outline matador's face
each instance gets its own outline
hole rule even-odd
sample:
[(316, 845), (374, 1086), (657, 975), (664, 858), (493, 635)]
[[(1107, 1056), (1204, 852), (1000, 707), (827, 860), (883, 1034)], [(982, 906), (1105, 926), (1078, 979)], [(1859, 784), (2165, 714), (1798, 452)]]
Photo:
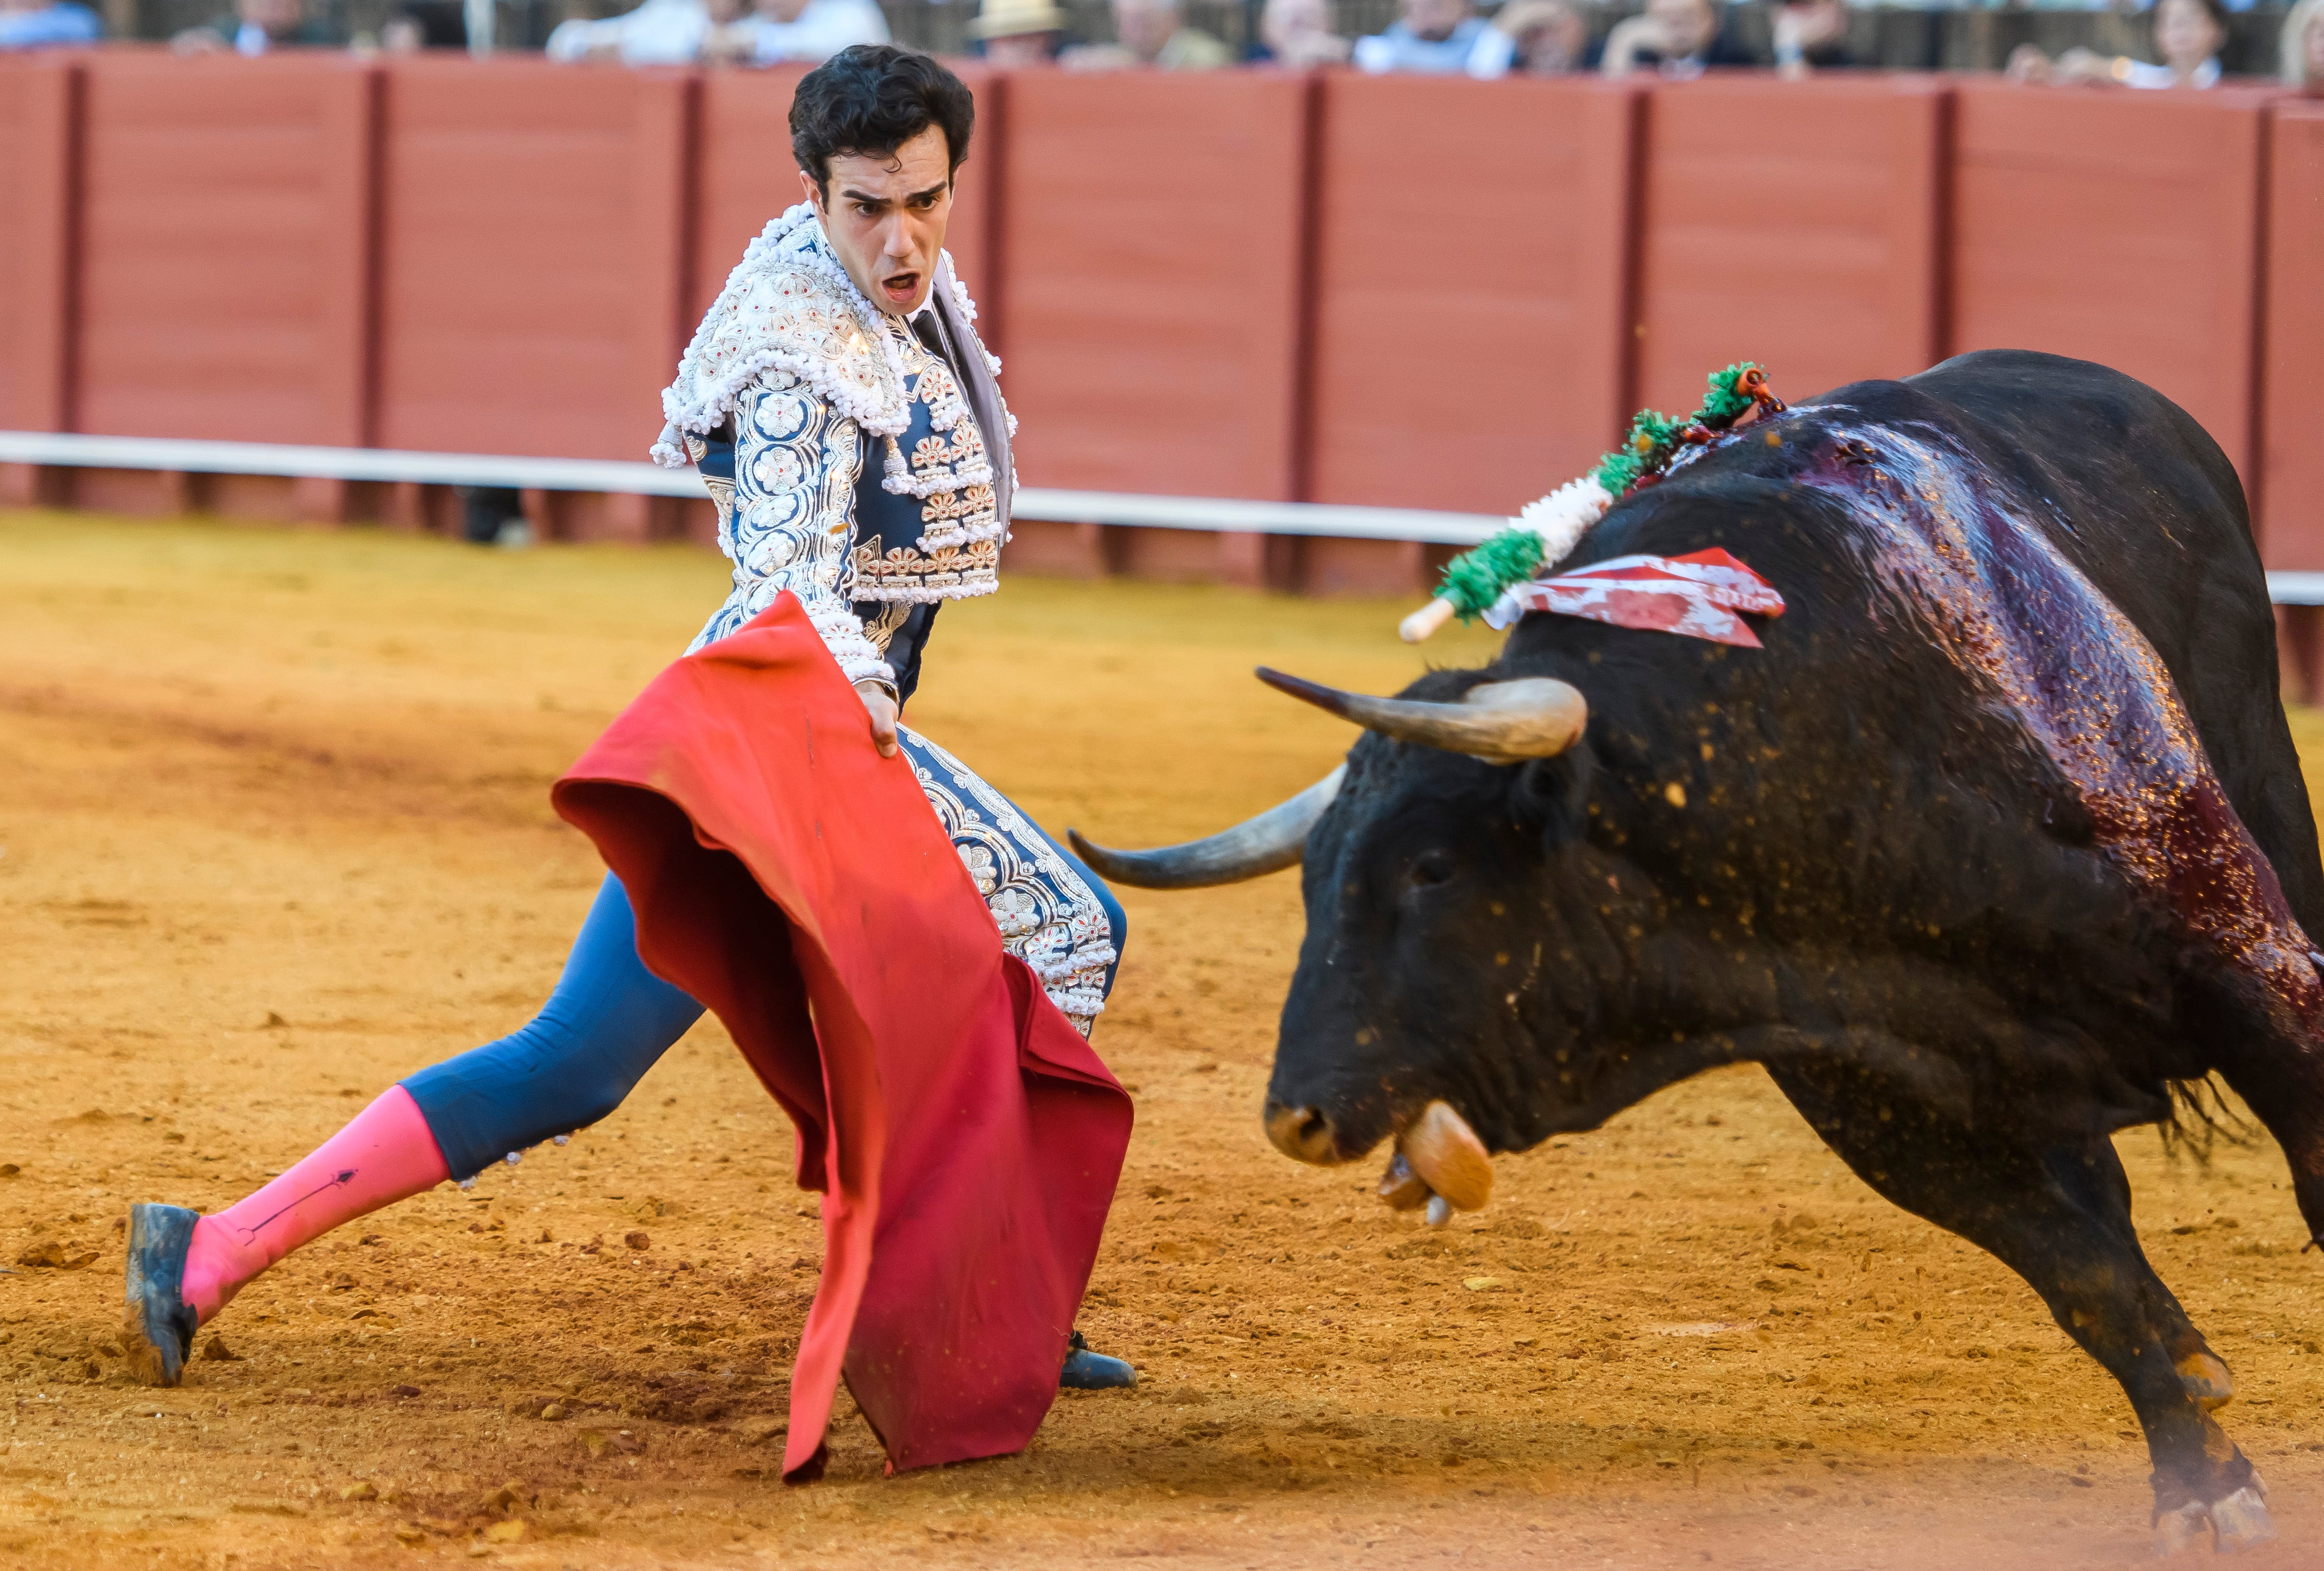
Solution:
[(931, 125), (886, 155), (835, 154), (828, 160), (827, 194), (808, 171), (800, 171), (803, 184), (835, 251), (858, 290), (884, 310), (899, 315), (913, 311), (925, 300), (943, 244), (953, 197), (948, 143), (941, 127)]

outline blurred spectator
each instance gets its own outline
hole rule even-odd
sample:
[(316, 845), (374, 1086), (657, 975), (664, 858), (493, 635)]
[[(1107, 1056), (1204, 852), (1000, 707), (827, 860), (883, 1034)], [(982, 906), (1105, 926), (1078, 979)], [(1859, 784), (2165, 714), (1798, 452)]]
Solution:
[(1847, 69), (1856, 64), (1847, 47), (1849, 16), (1842, 0), (1787, 0), (1775, 7), (1772, 22), (1773, 45), (1777, 73), (1787, 79), (1800, 79), (1814, 70)]
[(755, 14), (755, 60), (761, 64), (797, 61), (817, 65), (853, 45), (890, 42), (890, 32), (884, 15), (873, 0), (758, 0)]
[(759, 18), (749, 11), (748, 0), (704, 0), (706, 26), (694, 59), (699, 63), (743, 65), (756, 63), (759, 37)]
[(71, 0), (0, 0), (0, 51), (87, 44), (97, 42), (102, 37), (102, 23), (94, 11)]
[(403, 0), (381, 27), (379, 41), (382, 51), (393, 54), (411, 53), (430, 49), (465, 50), (467, 46), (465, 6), (456, 0)]
[(1355, 66), (1368, 73), (1412, 72), (1451, 74), (1465, 71), (1488, 25), (1474, 14), (1469, 0), (1403, 0), (1401, 17), (1381, 33), (1357, 40), (1351, 52)]
[(1684, 79), (1699, 76), (1708, 67), (1750, 66), (1759, 63), (1721, 27), (1720, 14), (1711, 0), (1647, 0), (1644, 13), (1617, 23), (1607, 37), (1600, 69), (1608, 77), (1625, 77), (1637, 70), (1655, 70), (1667, 79)]
[(632, 11), (595, 22), (574, 18), (558, 24), (546, 40), (545, 52), (549, 60), (564, 63), (617, 60), (632, 66), (687, 64), (696, 60), (714, 26), (705, 0), (648, 0)]
[(2031, 44), (2015, 50), (2006, 69), (2015, 80), (2037, 83), (2119, 85), (2137, 88), (2214, 88), (2222, 75), (2218, 54), (2227, 35), (2227, 10), (2221, 0), (2157, 0), (2153, 14), (2154, 48), (2163, 63), (2152, 64), (2126, 56), (2107, 57), (2080, 46), (2062, 52), (2054, 62)]
[(1262, 47), (1254, 53), (1253, 60), (1296, 69), (1323, 65), (1346, 64), (1351, 55), (1351, 41), (1336, 32), (1331, 0), (1268, 0), (1258, 26)]
[(979, 14), (969, 29), (970, 35), (982, 42), (985, 60), (996, 67), (1012, 69), (1047, 64), (1056, 59), (1067, 20), (1054, 0), (984, 0)]
[(236, 0), (234, 14), (179, 32), (171, 41), (173, 50), (183, 54), (204, 54), (229, 51), (253, 58), (283, 47), (336, 47), (346, 42), (325, 19), (308, 17), (302, 0)]
[(2284, 86), (2324, 97), (2324, 0), (2301, 0), (2288, 14), (2281, 39), (2281, 72)]
[(1585, 70), (1588, 25), (1569, 0), (1508, 0), (1479, 37), (1467, 65), (1468, 74), (1480, 79), (1494, 79), (1510, 74), (1553, 76)]
[(1118, 42), (1076, 46), (1062, 52), (1058, 63), (1074, 69), (1148, 68), (1165, 70), (1209, 70), (1232, 64), (1232, 51), (1217, 37), (1185, 25), (1180, 0), (1112, 0), (1111, 10)]

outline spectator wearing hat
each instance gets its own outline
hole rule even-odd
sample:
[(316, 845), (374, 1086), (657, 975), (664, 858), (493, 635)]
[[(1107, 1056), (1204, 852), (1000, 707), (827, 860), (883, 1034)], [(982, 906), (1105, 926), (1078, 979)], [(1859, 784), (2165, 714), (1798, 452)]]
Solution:
[(0, 0), (0, 52), (95, 43), (102, 38), (103, 26), (97, 14), (87, 6), (69, 0)]
[(177, 33), (171, 40), (172, 49), (182, 55), (231, 51), (248, 57), (260, 56), (285, 47), (337, 47), (346, 42), (327, 20), (309, 17), (303, 0), (236, 0), (234, 14)]
[(1760, 63), (1721, 27), (1720, 13), (1711, 0), (1647, 0), (1644, 13), (1617, 23), (1608, 35), (1600, 69), (1608, 77), (1619, 78), (1646, 70), (1670, 79), (1689, 79), (1713, 67), (1749, 67)]
[(2280, 64), (2281, 76), (2284, 86), (2314, 96), (2324, 96), (2324, 0), (2301, 0), (2289, 12), (2282, 32)]
[(1233, 63), (1232, 51), (1219, 38), (1185, 24), (1181, 0), (1112, 0), (1111, 8), (1117, 38), (1116, 43), (1075, 46), (1062, 51), (1058, 63), (1074, 69), (1151, 69), (1176, 71), (1216, 69)]
[(1511, 74), (1552, 76), (1570, 74), (1586, 69), (1587, 23), (1569, 0), (1509, 0), (1481, 33), (1467, 64), (1468, 74), (1480, 79), (1494, 79)]
[(984, 0), (979, 14), (969, 29), (970, 35), (982, 43), (984, 59), (996, 67), (1019, 69), (1052, 63), (1056, 59), (1066, 25), (1066, 17), (1053, 0)]
[(1475, 15), (1470, 0), (1403, 0), (1401, 16), (1381, 33), (1357, 40), (1351, 54), (1356, 67), (1370, 74), (1404, 72), (1449, 74), (1464, 72), (1488, 25)]
[(1294, 69), (1348, 63), (1352, 42), (1336, 32), (1332, 0), (1268, 0), (1259, 20), (1259, 47), (1253, 51), (1254, 63), (1272, 63)]

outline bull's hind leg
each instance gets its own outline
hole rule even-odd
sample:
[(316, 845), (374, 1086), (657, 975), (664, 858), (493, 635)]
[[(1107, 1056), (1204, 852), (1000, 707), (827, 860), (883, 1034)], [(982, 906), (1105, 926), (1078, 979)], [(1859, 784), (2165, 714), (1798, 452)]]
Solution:
[(2182, 1548), (2209, 1526), (2220, 1548), (2246, 1548), (2273, 1537), (2260, 1480), (2210, 1414), (2228, 1395), (2228, 1375), (2144, 1256), (2132, 1224), (2128, 1181), (2108, 1141), (2038, 1151), (1928, 1114), (1840, 1068), (1771, 1068), (1779, 1086), (1831, 1148), (1871, 1187), (1895, 1203), (1984, 1248), (2018, 1273), (2040, 1294), (2062, 1328), (2123, 1385), (2151, 1448), (2158, 1547)]

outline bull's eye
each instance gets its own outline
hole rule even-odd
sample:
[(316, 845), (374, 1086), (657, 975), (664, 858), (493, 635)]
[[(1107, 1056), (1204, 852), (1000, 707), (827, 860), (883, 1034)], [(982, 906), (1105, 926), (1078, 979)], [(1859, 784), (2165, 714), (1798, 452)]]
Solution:
[(1454, 867), (1451, 857), (1441, 851), (1431, 851), (1423, 854), (1414, 859), (1408, 873), (1409, 883), (1416, 888), (1426, 888), (1444, 883), (1453, 876)]

